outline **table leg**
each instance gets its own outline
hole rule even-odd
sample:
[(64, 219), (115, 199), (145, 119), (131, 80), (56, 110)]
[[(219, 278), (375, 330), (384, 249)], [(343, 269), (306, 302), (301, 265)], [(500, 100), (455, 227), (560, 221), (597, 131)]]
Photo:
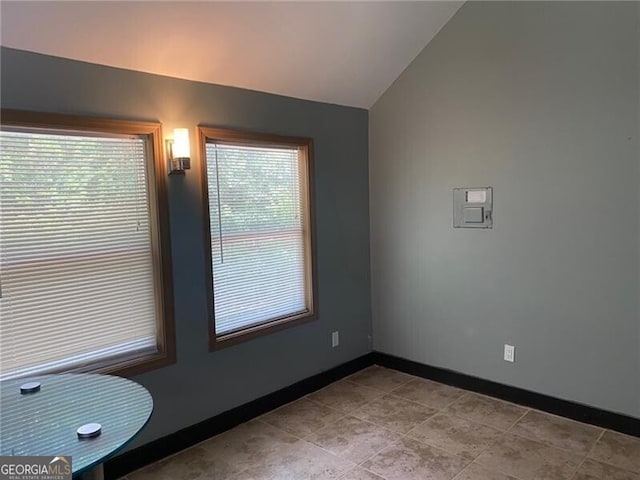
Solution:
[(99, 464), (99, 465), (90, 470), (85, 472), (80, 475), (80, 480), (104, 480), (104, 475), (103, 464)]

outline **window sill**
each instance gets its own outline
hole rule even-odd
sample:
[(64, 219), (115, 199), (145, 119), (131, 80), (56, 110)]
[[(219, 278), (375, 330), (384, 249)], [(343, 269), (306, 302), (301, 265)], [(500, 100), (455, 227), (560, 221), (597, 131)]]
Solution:
[(209, 351), (215, 351), (262, 336), (305, 323), (313, 321), (317, 319), (317, 312), (307, 311), (296, 315), (272, 320), (268, 322), (251, 327), (235, 332), (217, 336), (213, 330), (214, 326), (210, 325), (210, 334)]

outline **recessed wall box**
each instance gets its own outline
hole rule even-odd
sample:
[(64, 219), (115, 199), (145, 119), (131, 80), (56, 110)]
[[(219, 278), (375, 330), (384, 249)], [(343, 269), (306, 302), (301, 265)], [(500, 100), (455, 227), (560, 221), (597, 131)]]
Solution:
[(477, 188), (454, 188), (453, 226), (456, 228), (492, 228), (493, 218), (492, 212), (493, 202), (492, 187), (481, 187)]

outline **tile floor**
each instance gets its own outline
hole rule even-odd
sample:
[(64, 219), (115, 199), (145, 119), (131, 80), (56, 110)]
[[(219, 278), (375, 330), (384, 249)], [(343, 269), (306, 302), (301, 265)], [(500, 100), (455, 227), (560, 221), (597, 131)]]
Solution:
[(640, 480), (640, 439), (558, 417), (377, 366), (372, 366), (325, 388), (127, 476), (126, 480), (305, 480), (309, 479), (374, 480)]

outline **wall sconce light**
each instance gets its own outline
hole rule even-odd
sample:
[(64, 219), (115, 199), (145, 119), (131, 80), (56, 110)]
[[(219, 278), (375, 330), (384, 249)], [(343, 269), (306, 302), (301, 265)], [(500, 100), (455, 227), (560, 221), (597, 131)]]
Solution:
[(169, 175), (178, 174), (184, 174), (186, 169), (190, 169), (190, 151), (189, 132), (187, 128), (177, 128), (173, 130), (173, 139), (166, 139), (166, 148), (169, 165)]

